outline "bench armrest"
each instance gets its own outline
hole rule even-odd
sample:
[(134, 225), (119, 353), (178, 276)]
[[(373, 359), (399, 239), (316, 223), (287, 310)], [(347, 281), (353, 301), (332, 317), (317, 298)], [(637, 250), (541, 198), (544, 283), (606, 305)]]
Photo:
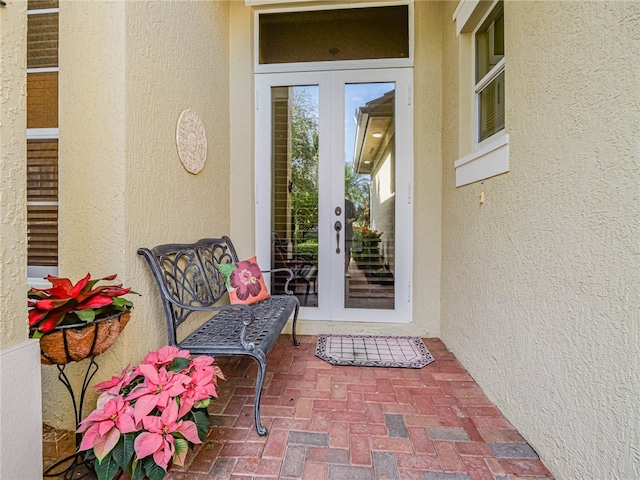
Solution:
[(294, 274), (292, 270), (288, 268), (275, 268), (277, 269), (266, 270), (262, 270), (262, 273), (271, 273), (284, 272), (288, 272), (289, 276), (286, 280), (284, 288), (286, 294), (291, 295), (293, 295), (293, 290), (292, 292), (289, 288), (289, 283), (293, 280), (294, 276)]

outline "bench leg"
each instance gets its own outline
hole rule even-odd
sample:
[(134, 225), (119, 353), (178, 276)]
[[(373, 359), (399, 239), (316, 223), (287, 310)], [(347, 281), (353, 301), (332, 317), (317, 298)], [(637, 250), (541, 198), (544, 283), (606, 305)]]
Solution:
[(252, 355), (255, 360), (257, 361), (258, 371), (256, 382), (256, 388), (254, 404), (254, 419), (257, 432), (260, 436), (265, 436), (267, 433), (267, 429), (261, 424), (260, 415), (260, 405), (262, 386), (263, 386), (266, 369), (266, 358), (260, 350), (254, 353), (259, 353), (262, 355)]
[(295, 346), (299, 346), (300, 344), (301, 343), (297, 340), (296, 333), (296, 327), (298, 318), (299, 308), (299, 303), (295, 308), (292, 325), (292, 339)]

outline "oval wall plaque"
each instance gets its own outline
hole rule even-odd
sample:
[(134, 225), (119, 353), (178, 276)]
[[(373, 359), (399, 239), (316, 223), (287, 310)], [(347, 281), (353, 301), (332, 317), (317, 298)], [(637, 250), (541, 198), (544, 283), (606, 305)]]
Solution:
[(205, 129), (200, 118), (193, 110), (187, 109), (182, 112), (178, 120), (176, 132), (176, 141), (178, 154), (181, 162), (184, 167), (189, 173), (196, 174), (200, 172), (204, 166), (207, 152), (207, 143)]

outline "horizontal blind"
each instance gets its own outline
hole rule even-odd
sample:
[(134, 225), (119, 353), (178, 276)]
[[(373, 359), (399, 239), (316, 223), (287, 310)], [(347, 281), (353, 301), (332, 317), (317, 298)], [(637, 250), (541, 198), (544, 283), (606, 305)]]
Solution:
[(58, 67), (58, 13), (46, 13), (42, 14), (32, 14), (28, 16), (27, 49), (27, 68), (34, 68)]
[(59, 8), (59, 0), (28, 0), (28, 9), (31, 10), (46, 9)]
[(56, 266), (58, 261), (58, 208), (57, 204), (58, 192), (58, 155), (57, 140), (29, 140), (27, 144), (27, 223), (29, 240), (28, 245), (28, 265)]
[(504, 95), (505, 89), (505, 74), (504, 71), (485, 87), (479, 94), (479, 137), (478, 141), (482, 141), (494, 134), (505, 128), (505, 99)]

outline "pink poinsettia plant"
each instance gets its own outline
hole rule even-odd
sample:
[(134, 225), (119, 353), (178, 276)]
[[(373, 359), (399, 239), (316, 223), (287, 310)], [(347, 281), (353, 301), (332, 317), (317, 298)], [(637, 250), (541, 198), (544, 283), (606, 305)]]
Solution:
[(108, 316), (127, 311), (133, 308), (133, 303), (122, 296), (133, 293), (130, 288), (123, 288), (122, 284), (97, 285), (98, 282), (115, 280), (115, 274), (103, 278), (91, 280), (91, 276), (88, 274), (74, 285), (70, 279), (50, 275), (45, 278), (52, 286), (48, 288), (32, 288), (27, 292), (28, 302), (28, 316), (31, 336), (38, 339), (58, 326), (92, 322), (97, 318)]
[(83, 434), (79, 450), (86, 451), (88, 459), (95, 457), (94, 468), (99, 480), (113, 480), (126, 471), (132, 480), (160, 480), (164, 478), (170, 465), (183, 465), (188, 450), (205, 439), (209, 425), (209, 416), (207, 408), (213, 398), (217, 398), (216, 382), (224, 376), (212, 357), (204, 355), (192, 357), (189, 351), (167, 346), (147, 354), (143, 362), (133, 369), (126, 367), (120, 375), (95, 386), (101, 393), (97, 402), (97, 408), (79, 424), (78, 432)]

